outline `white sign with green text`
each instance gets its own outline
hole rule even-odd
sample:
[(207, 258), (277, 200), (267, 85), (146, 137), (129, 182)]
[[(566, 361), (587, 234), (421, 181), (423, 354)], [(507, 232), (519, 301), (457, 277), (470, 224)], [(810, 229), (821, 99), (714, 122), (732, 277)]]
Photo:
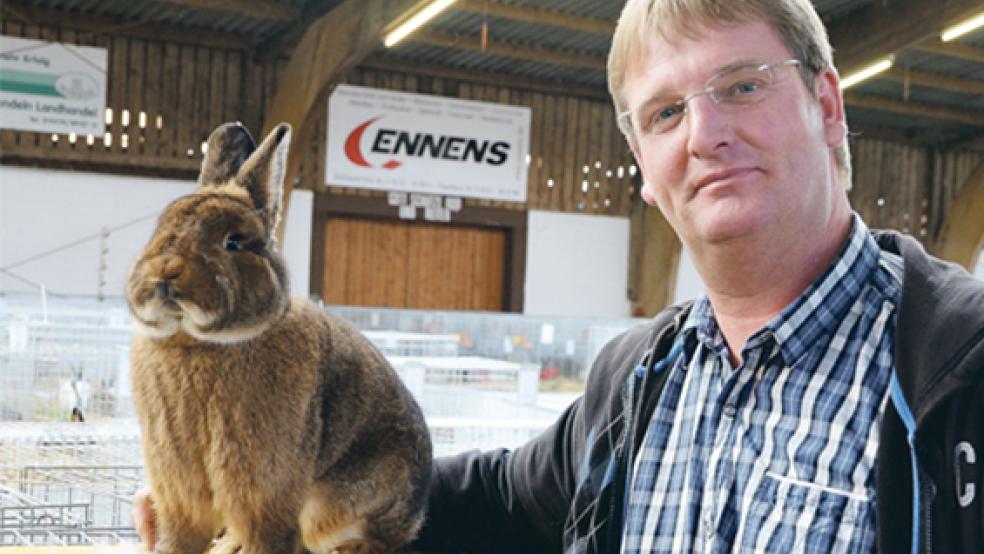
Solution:
[(0, 36), (0, 124), (2, 128), (51, 133), (75, 133), (81, 135), (101, 135), (104, 131), (104, 113), (105, 109), (108, 54), (105, 48), (87, 47), (5, 36)]

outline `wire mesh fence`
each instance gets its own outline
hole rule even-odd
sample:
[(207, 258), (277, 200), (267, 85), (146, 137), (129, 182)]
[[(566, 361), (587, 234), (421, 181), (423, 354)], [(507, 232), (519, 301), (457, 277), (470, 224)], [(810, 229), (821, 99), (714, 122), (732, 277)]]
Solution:
[[(132, 332), (123, 300), (10, 295), (0, 294), (0, 545), (96, 545), (132, 542), (138, 540), (129, 518), (132, 496), (144, 483), (139, 426), (135, 418), (129, 375), (129, 348)], [(431, 431), (437, 457), (471, 449), (512, 448), (539, 434), (577, 394), (542, 393), (538, 390), (552, 368), (567, 367), (566, 373), (581, 376), (602, 340), (636, 322), (629, 320), (619, 322), (563, 321), (555, 323), (499, 314), (460, 314), (331, 307), (331, 311), (355, 324), (383, 352), (421, 405)]]
[(73, 544), (110, 544), (137, 540), (129, 520), (130, 499), (143, 482), (138, 426), (134, 420), (110, 420), (100, 423), (0, 422), (0, 545)]
[(9, 295), (0, 297), (0, 420), (53, 421), (70, 419), (73, 411), (98, 418), (133, 417), (129, 378), (129, 348), (132, 332), (124, 305), (120, 302), (99, 302), (81, 299)]

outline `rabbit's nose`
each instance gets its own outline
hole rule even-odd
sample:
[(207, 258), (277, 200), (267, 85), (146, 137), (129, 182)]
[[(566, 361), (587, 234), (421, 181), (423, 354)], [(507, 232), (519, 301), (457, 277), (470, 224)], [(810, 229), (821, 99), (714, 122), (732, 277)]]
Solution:
[(170, 258), (165, 262), (161, 268), (161, 276), (163, 279), (170, 280), (176, 279), (182, 274), (184, 263), (181, 258)]
[(158, 283), (155, 289), (155, 297), (161, 300), (176, 301), (179, 297), (178, 293), (176, 289), (168, 278), (163, 278)]
[(159, 280), (156, 285), (154, 293), (156, 298), (163, 300), (176, 301), (179, 297), (179, 293), (172, 282), (182, 275), (184, 264), (183, 259), (176, 257), (172, 257), (165, 260), (159, 267)]

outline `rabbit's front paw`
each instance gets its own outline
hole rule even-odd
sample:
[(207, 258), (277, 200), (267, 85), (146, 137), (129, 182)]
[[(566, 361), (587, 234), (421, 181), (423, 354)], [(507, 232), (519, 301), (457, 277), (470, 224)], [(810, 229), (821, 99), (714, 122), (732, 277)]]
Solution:
[(338, 546), (331, 554), (384, 554), (384, 551), (378, 544), (360, 540), (350, 541)]
[(179, 554), (202, 553), (207, 552), (210, 541), (210, 537), (192, 533), (179, 537), (172, 535), (162, 535), (158, 540), (154, 547), (153, 554)]

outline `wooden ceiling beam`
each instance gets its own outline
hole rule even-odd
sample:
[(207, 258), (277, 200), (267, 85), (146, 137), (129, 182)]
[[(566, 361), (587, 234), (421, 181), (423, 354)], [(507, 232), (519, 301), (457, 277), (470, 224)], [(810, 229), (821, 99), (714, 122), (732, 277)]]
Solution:
[(984, 48), (975, 47), (953, 42), (944, 43), (937, 39), (922, 41), (912, 47), (916, 50), (937, 55), (967, 60), (979, 63), (984, 63)]
[(861, 122), (851, 122), (849, 128), (849, 139), (873, 139), (926, 146), (938, 144), (947, 141), (954, 140), (961, 135), (953, 131), (947, 132), (933, 129), (917, 128), (910, 128), (904, 129), (896, 127), (889, 127)]
[[(212, 47), (223, 49), (250, 50), (257, 44), (258, 40), (254, 37), (196, 28), (172, 26), (126, 20), (119, 18), (85, 15), (24, 5), (10, 0), (4, 0), (0, 5), (0, 12), (5, 18), (44, 28), (58, 27), (80, 31), (79, 42), (85, 42), (85, 36), (117, 36), (121, 35), (137, 38), (160, 41), (184, 45)], [(57, 41), (57, 37), (51, 37), (46, 40)]]
[(976, 112), (943, 106), (913, 102), (906, 102), (879, 96), (847, 92), (844, 97), (848, 107), (864, 108), (903, 114), (952, 121), (972, 126), (984, 127), (984, 114)]
[(270, 0), (162, 0), (166, 3), (199, 9), (203, 9), (227, 12), (250, 17), (257, 19), (283, 21), (291, 21), (297, 18), (301, 12), (295, 5), (283, 2), (278, 2)]
[(359, 66), (370, 69), (414, 74), (443, 79), (497, 86), (503, 86), (506, 82), (510, 88), (521, 89), (533, 92), (570, 96), (577, 96), (597, 100), (611, 101), (606, 88), (600, 87), (561, 83), (515, 75), (493, 74), (486, 72), (453, 68), (446, 66), (430, 64), (422, 64), (385, 57), (377, 54), (369, 57)]
[(255, 55), (260, 61), (268, 61), (288, 54), (302, 37), (308, 26), (319, 19), (340, 3), (340, 0), (322, 0), (306, 3), (298, 17), (288, 25), (285, 29), (274, 35), (266, 38), (256, 46)]
[(570, 53), (537, 48), (519, 46), (502, 42), (490, 41), (484, 49), (479, 38), (467, 36), (459, 36), (431, 31), (422, 30), (410, 35), (407, 40), (415, 43), (450, 48), (466, 50), (526, 61), (570, 66), (602, 71), (606, 69), (606, 58), (586, 56)]
[(556, 11), (551, 11), (513, 4), (503, 4), (496, 1), (480, 0), (463, 0), (451, 5), (455, 10), (541, 25), (560, 27), (571, 30), (592, 33), (610, 35), (614, 32), (615, 23), (601, 18), (584, 17)]
[[(332, 90), (360, 63), (374, 51), (381, 47), (384, 35), (394, 21), (400, 21), (420, 5), (420, 0), (345, 0), (308, 26), (278, 78), (273, 96), (265, 115), (261, 136), (266, 136), (279, 122), (287, 122), (293, 126), (292, 146), (286, 161), (282, 212), (287, 214), (292, 189), (299, 174), (301, 159), (307, 151), (315, 126), (311, 113), (318, 106), (325, 102)], [(287, 218), (282, 217), (277, 233), (282, 240)]]
[(977, 95), (984, 95), (984, 81), (971, 80), (913, 70), (906, 70), (896, 67), (876, 76), (877, 79), (884, 79), (903, 83), (907, 81), (911, 84), (934, 89)]
[(829, 26), (828, 34), (835, 51), (835, 62), (841, 74), (845, 75), (887, 55), (939, 34), (945, 26), (980, 11), (980, 0), (895, 0), (891, 2), (874, 1), (851, 13), (840, 22)]
[(979, 131), (981, 132), (966, 135), (948, 145), (955, 149), (973, 150), (979, 152), (984, 153), (984, 131)]

